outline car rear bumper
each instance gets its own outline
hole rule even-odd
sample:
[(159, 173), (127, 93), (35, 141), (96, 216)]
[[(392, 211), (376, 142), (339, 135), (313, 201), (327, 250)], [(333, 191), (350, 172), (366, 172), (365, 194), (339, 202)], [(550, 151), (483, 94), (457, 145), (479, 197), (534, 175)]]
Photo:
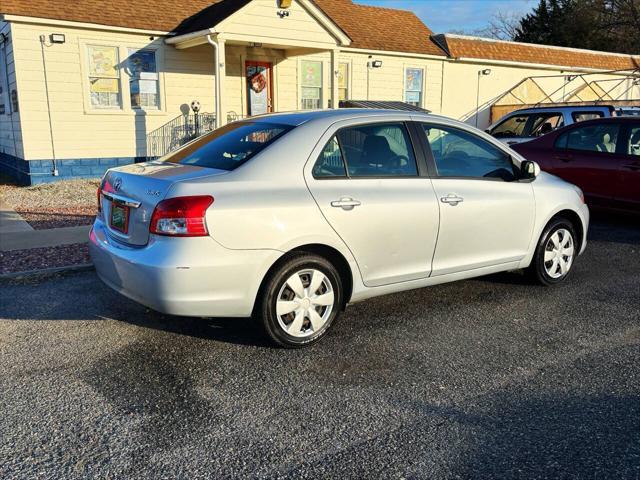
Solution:
[(143, 247), (130, 247), (113, 240), (109, 235), (103, 222), (97, 218), (90, 234), (89, 250), (98, 275), (104, 283), (125, 296), (162, 313), (187, 316), (246, 317), (251, 315), (255, 298), (261, 282), (268, 269), (283, 253), (272, 250), (233, 250), (223, 247), (210, 237), (174, 238), (152, 235), (147, 245)]
[(583, 232), (580, 251), (578, 252), (580, 256), (585, 250), (587, 245), (587, 241), (588, 231), (590, 220), (590, 212), (587, 204), (583, 204), (579, 213), (579, 217), (580, 215), (583, 225)]

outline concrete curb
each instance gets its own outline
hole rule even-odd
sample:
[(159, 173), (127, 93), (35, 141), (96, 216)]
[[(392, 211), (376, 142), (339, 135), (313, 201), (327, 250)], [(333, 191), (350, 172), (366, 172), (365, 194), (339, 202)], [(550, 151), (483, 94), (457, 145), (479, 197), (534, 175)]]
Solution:
[(26, 271), (9, 273), (5, 274), (0, 274), (0, 281), (11, 280), (31, 279), (32, 278), (54, 276), (52, 275), (74, 272), (89, 271), (94, 269), (94, 264), (82, 264), (80, 265), (74, 265)]

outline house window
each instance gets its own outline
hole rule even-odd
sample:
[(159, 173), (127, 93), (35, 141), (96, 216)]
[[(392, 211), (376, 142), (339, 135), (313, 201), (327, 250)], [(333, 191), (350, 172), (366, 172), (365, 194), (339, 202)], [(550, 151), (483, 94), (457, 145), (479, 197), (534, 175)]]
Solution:
[(130, 49), (127, 66), (130, 77), (129, 83), (130, 87), (131, 108), (138, 108), (159, 109), (159, 86), (158, 75), (155, 50), (140, 50)]
[(349, 63), (338, 63), (338, 87), (339, 99), (340, 101), (349, 99), (348, 81), (349, 81)]
[(423, 69), (417, 68), (405, 68), (405, 103), (413, 105), (417, 107), (422, 107), (423, 85)]
[(122, 100), (120, 87), (119, 56), (118, 47), (87, 45), (89, 66), (89, 89), (92, 108), (103, 108), (107, 109), (122, 108)]
[(301, 61), (301, 109), (305, 110), (312, 109), (320, 109), (322, 104), (322, 63), (318, 61)]

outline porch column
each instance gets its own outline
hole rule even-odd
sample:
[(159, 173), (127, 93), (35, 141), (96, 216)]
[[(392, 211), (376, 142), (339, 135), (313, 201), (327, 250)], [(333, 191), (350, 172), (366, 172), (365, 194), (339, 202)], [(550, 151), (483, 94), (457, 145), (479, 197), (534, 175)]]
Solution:
[(333, 109), (339, 108), (339, 81), (337, 73), (338, 71), (338, 54), (339, 52), (336, 48), (331, 51), (331, 72), (330, 70), (331, 78), (331, 105)]
[(219, 118), (218, 127), (227, 124), (227, 113), (225, 89), (226, 85), (226, 58), (225, 39), (218, 35), (217, 39), (218, 49), (218, 55), (216, 60), (219, 64), (220, 80), (219, 78), (217, 95), (219, 96), (218, 102), (217, 102), (219, 110), (216, 114)]

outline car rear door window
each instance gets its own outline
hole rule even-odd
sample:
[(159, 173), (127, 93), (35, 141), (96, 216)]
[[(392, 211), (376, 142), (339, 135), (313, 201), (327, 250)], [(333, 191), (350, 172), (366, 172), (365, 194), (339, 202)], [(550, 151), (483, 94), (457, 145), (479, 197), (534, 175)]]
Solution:
[(626, 150), (627, 155), (640, 156), (640, 126), (637, 127), (632, 127), (630, 130), (629, 141)]
[(530, 115), (514, 115), (496, 126), (490, 133), (496, 138), (515, 137), (519, 137), (523, 136), (524, 130)]
[(342, 153), (336, 136), (333, 136), (322, 151), (314, 166), (312, 173), (315, 178), (342, 178), (346, 177), (346, 170)]
[(344, 159), (349, 177), (357, 178), (366, 177), (405, 177), (418, 175), (416, 161), (412, 146), (407, 129), (402, 122), (359, 125), (342, 129), (337, 134), (340, 149)]
[(501, 179), (505, 181), (511, 181), (516, 179), (513, 164), (509, 155), (485, 140), (475, 135), (457, 128), (438, 125), (422, 124), (436, 165), (438, 176), (443, 177), (465, 177)]
[(555, 144), (556, 148), (604, 153), (616, 153), (616, 144), (618, 137), (620, 128), (618, 124), (611, 123), (606, 124), (588, 125), (575, 128), (559, 136)]
[(527, 136), (534, 137), (539, 137), (551, 132), (563, 126), (564, 126), (564, 119), (562, 113), (539, 113), (541, 114), (532, 115), (530, 121), (530, 127), (528, 128), (529, 132)]

